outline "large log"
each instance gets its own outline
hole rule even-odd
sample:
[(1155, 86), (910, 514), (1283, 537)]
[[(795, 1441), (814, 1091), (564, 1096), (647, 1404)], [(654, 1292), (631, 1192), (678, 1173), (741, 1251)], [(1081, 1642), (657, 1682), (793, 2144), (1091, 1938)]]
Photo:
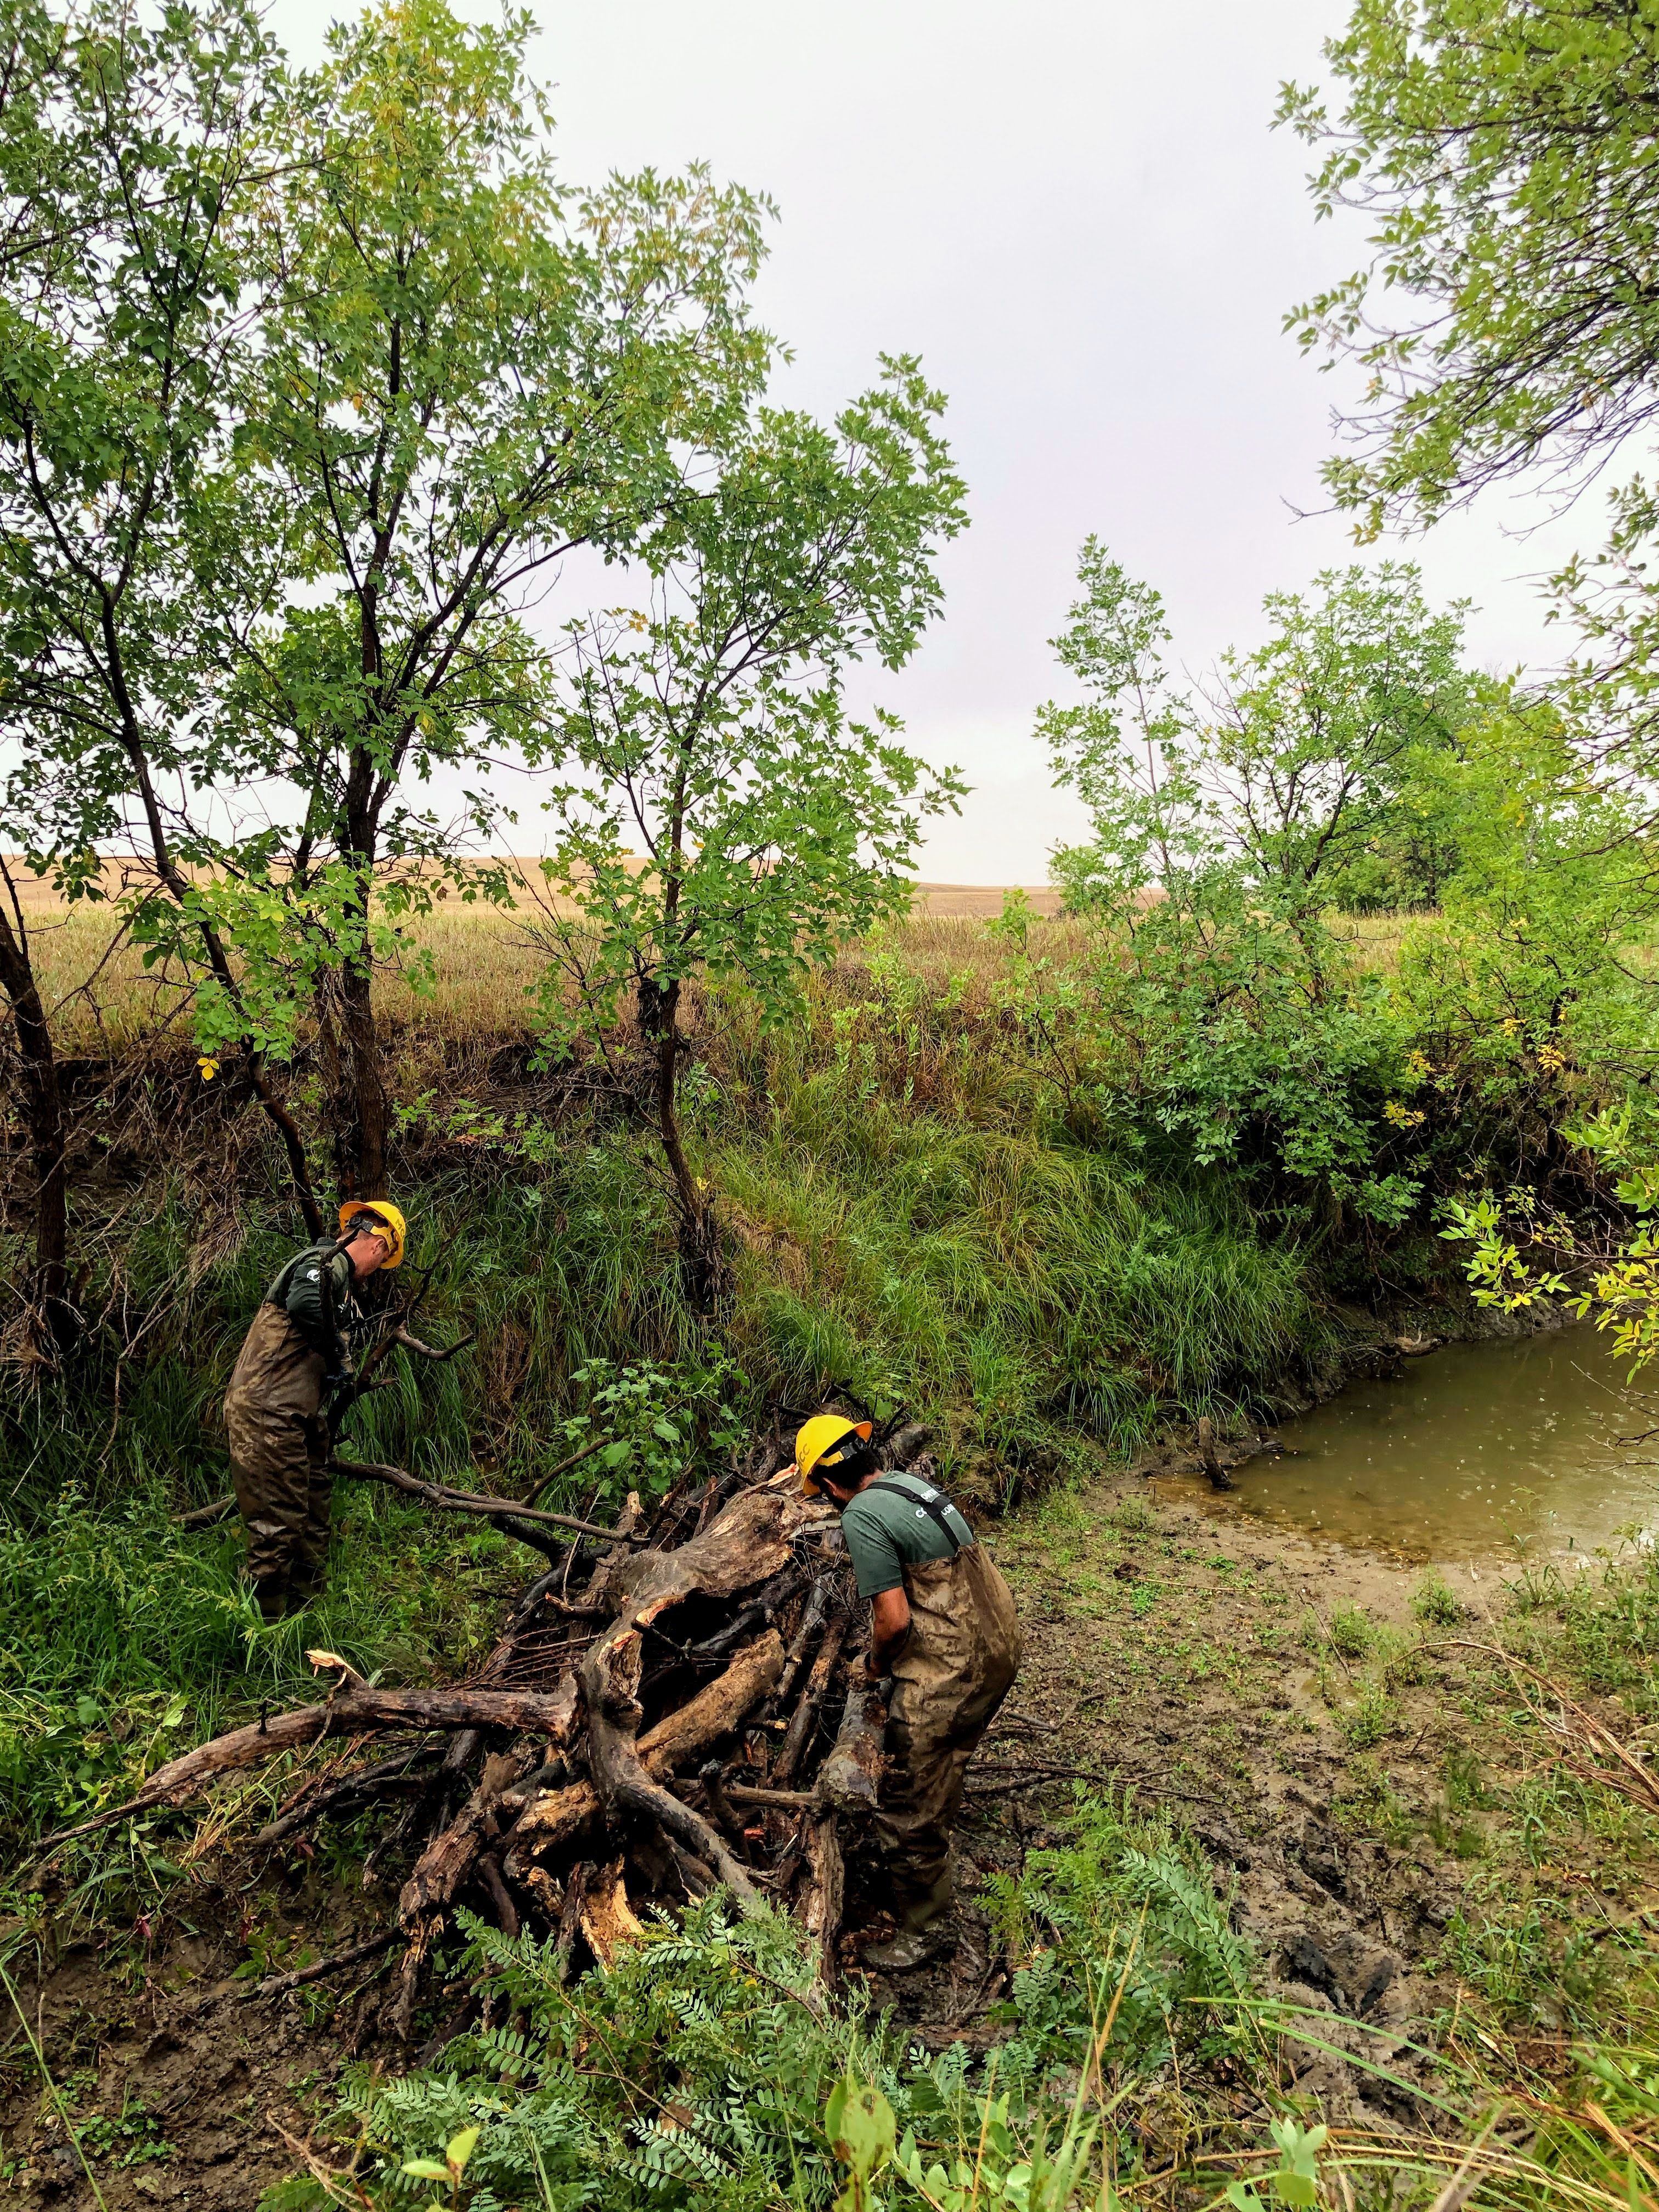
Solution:
[(878, 1686), (855, 1682), (850, 1690), (836, 1741), (820, 1770), (817, 1788), (820, 1802), (840, 1814), (870, 1815), (878, 1808), (880, 1780), (885, 1766), (884, 1745), (888, 1709)]
[(834, 1510), (823, 1502), (776, 1490), (757, 1489), (743, 1492), (683, 1547), (669, 1552), (647, 1551), (627, 1561), (611, 1584), (610, 1594), (621, 1613), (641, 1626), (672, 1605), (695, 1594), (714, 1599), (728, 1598), (770, 1581), (791, 1563), (796, 1539), (809, 1530), (828, 1527)]
[(400, 1690), (352, 1686), (317, 1704), (265, 1717), (200, 1746), (155, 1771), (137, 1797), (46, 1840), (49, 1853), (75, 1838), (158, 1806), (182, 1804), (222, 1776), (333, 1735), (356, 1735), (386, 1728), (435, 1729), (500, 1728), (537, 1735), (560, 1747), (568, 1741), (577, 1708), (574, 1683), (568, 1682), (555, 1694), (466, 1688)]
[(798, 1909), (808, 1936), (820, 1947), (818, 1977), (826, 1984), (833, 1984), (836, 1972), (836, 1948), (844, 1907), (844, 1863), (833, 1813), (809, 1821), (806, 1837), (807, 1877)]
[[(769, 1630), (733, 1659), (726, 1672), (638, 1738), (637, 1750), (647, 1774), (653, 1781), (668, 1774), (675, 1765), (738, 1729), (775, 1685), (783, 1663), (783, 1647), (775, 1630)], [(591, 1784), (580, 1783), (542, 1794), (527, 1805), (514, 1832), (514, 1846), (529, 1845), (538, 1858), (580, 1832), (602, 1808), (599, 1793)]]

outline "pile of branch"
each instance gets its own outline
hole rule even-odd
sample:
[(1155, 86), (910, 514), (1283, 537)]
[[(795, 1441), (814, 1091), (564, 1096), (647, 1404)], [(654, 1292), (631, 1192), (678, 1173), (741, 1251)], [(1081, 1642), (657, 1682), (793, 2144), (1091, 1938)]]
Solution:
[(875, 1810), (886, 1713), (851, 1650), (860, 1615), (834, 1509), (799, 1497), (789, 1475), (744, 1480), (734, 1474), (696, 1497), (666, 1499), (649, 1529), (635, 1498), (614, 1527), (572, 1539), (525, 1592), (490, 1656), (467, 1682), (441, 1688), (383, 1689), (364, 1682), (332, 1652), (307, 1655), (331, 1685), (325, 1697), (219, 1736), (157, 1770), (138, 1797), (51, 1840), (48, 1858), (74, 1837), (141, 1812), (185, 1804), (225, 1775), (326, 1739), (341, 1751), (307, 1780), (255, 1840), (279, 1845), (320, 1819), (401, 1801), (404, 1809), (373, 1851), (364, 1879), (394, 1849), (416, 1856), (398, 1900), (398, 1929), (404, 1948), (388, 2023), (407, 2042), (434, 1940), (459, 1904), (492, 1918), (511, 1935), (527, 1926), (556, 1935), (562, 1972), (588, 1954), (606, 1963), (651, 1904), (682, 1905), (721, 1885), (745, 1914), (766, 1900), (797, 1913), (821, 1948), (823, 1978), (831, 1977), (842, 1912), (845, 1830)]

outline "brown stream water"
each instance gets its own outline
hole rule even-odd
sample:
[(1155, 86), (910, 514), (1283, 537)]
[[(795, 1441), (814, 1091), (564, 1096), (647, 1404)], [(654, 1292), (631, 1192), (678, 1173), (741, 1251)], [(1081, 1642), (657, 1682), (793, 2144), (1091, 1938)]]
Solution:
[(1659, 1386), (1646, 1398), (1623, 1387), (1627, 1364), (1613, 1360), (1609, 1338), (1583, 1326), (1525, 1338), (1455, 1344), (1407, 1363), (1398, 1379), (1357, 1384), (1281, 1430), (1286, 1456), (1251, 1461), (1234, 1470), (1238, 1490), (1226, 1503), (1251, 1516), (1331, 1540), (1419, 1560), (1552, 1558), (1615, 1549), (1659, 1523), (1659, 1436), (1644, 1446), (1617, 1440), (1659, 1425)]

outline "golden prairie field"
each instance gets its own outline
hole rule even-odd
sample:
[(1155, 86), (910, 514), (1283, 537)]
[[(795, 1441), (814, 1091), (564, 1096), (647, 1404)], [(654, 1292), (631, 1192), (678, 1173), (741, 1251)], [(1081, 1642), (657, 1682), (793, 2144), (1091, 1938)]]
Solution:
[[(74, 1051), (113, 1050), (176, 1024), (182, 1039), (188, 1033), (189, 988), (163, 970), (146, 971), (140, 951), (125, 939), (112, 905), (98, 902), (67, 907), (46, 884), (14, 871), (32, 943), (34, 962), (61, 1049)], [(410, 951), (428, 953), (436, 988), (416, 994), (407, 974), (386, 972), (377, 988), (383, 1013), (438, 1037), (520, 1034), (529, 1022), (528, 996), (546, 963), (534, 937), (540, 886), (512, 910), (450, 897), (407, 927)], [(918, 884), (910, 918), (894, 933), (893, 946), (918, 973), (938, 983), (967, 971), (985, 985), (1006, 963), (1006, 951), (984, 927), (1003, 910), (1005, 886)], [(1402, 914), (1330, 916), (1334, 933), (1352, 944), (1360, 966), (1394, 973), (1411, 916)], [(1060, 965), (1082, 945), (1079, 928), (1060, 913), (1060, 894), (1049, 886), (1026, 886), (1030, 911), (1042, 923), (1040, 951)], [(534, 864), (516, 863), (526, 875)]]
[[(26, 876), (18, 884), (39, 979), (62, 1050), (115, 1049), (174, 1024), (187, 1034), (189, 989), (162, 970), (146, 971), (140, 950), (126, 940), (111, 906), (100, 902), (66, 907), (47, 887)], [(513, 910), (450, 899), (408, 927), (410, 951), (430, 953), (436, 989), (417, 995), (407, 976), (388, 972), (378, 986), (382, 1011), (441, 1035), (514, 1034), (528, 1022), (527, 996), (546, 963), (532, 936), (537, 917), (533, 901)], [(1002, 910), (1003, 886), (919, 884), (912, 915), (897, 933), (898, 947), (919, 970), (936, 974), (1000, 966), (1004, 955), (982, 925)], [(1052, 951), (1063, 957), (1068, 926), (1055, 921), (1060, 896), (1048, 886), (1026, 887), (1030, 906), (1055, 931)]]

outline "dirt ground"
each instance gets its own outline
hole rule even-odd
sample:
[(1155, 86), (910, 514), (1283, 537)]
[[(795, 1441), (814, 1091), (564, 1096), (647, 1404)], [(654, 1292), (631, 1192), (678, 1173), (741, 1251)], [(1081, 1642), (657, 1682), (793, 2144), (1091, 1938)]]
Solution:
[[(1300, 1540), (1223, 1510), (1170, 1455), (1156, 1480), (1120, 1475), (1021, 1511), (989, 1537), (1014, 1589), (1028, 1637), (1021, 1677), (971, 1773), (953, 1954), (876, 1990), (929, 2042), (989, 2039), (981, 2015), (1005, 1986), (971, 1895), (984, 1878), (1045, 1840), (1075, 1778), (1132, 1786), (1144, 1803), (1170, 1806), (1202, 1844), (1270, 1983), (1311, 2008), (1356, 2015), (1391, 2036), (1451, 2001), (1454, 1987), (1425, 1969), (1467, 1886), (1468, 1866), (1400, 1812), (1439, 1801), (1448, 1756), (1480, 1729), (1451, 1670), (1431, 1668), (1399, 1692), (1382, 1735), (1361, 1753), (1345, 1716), (1345, 1663), (1326, 1635), (1339, 1607), (1407, 1629), (1419, 1570)], [(273, 2000), (251, 1997), (250, 1966), (278, 1970), (349, 1942), (393, 1885), (371, 1899), (300, 1857), (253, 1870), (228, 1855), (204, 1861), (163, 1925), (99, 1948), (72, 1948), (19, 1995), (58, 2091), (46, 2091), (14, 2018), (0, 2110), (0, 2174), (21, 2207), (94, 2208), (58, 2100), (75, 2117), (110, 2212), (143, 2204), (250, 2212), (263, 2188), (296, 2166), (292, 2145), (329, 2107), (331, 2087), (355, 2047), (391, 2066), (399, 2054), (371, 2040), (382, 1996), (368, 1966), (337, 1990), (314, 1985)], [(1349, 2106), (1378, 2093), (1338, 2061), (1308, 2053), (1303, 2086)], [(1464, 1593), (1474, 1617), (1502, 1589), (1492, 1575)], [(1393, 1824), (1370, 1817), (1380, 1790)]]

